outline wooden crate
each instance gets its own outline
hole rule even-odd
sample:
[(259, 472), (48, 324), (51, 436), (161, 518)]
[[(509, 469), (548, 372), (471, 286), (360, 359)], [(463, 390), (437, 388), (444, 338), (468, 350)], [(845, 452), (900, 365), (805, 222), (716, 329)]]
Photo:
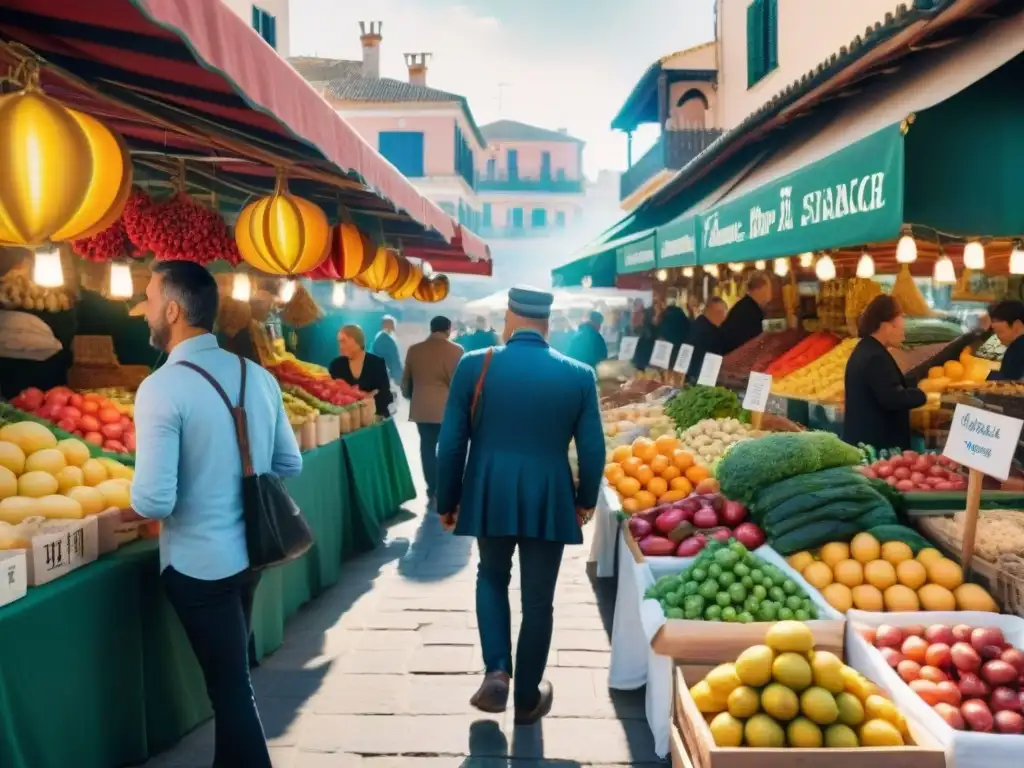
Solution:
[[(945, 768), (945, 754), (928, 734), (921, 732), (911, 733), (916, 745), (888, 748), (828, 749), (786, 749), (722, 748), (716, 746), (707, 723), (688, 691), (690, 681), (698, 681), (711, 668), (707, 666), (677, 666), (675, 676), (675, 695), (676, 719), (682, 734), (684, 747), (691, 759), (694, 768), (824, 768), (863, 768), (868, 765), (872, 768)], [(723, 653), (719, 660), (734, 659)]]
[[(692, 620), (669, 619), (651, 641), (651, 649), (657, 654), (669, 657), (686, 664), (716, 664), (724, 660), (733, 660), (749, 647), (763, 643), (771, 622), (755, 622), (747, 624)], [(817, 649), (829, 651), (844, 658), (845, 620), (821, 619), (805, 622), (811, 629)]]
[(693, 765), (687, 752), (682, 735), (678, 727), (673, 725), (670, 735), (670, 751), (672, 768), (693, 768)]
[(73, 361), (75, 365), (90, 366), (106, 366), (115, 367), (120, 363), (115, 352), (112, 335), (74, 335), (72, 342)]

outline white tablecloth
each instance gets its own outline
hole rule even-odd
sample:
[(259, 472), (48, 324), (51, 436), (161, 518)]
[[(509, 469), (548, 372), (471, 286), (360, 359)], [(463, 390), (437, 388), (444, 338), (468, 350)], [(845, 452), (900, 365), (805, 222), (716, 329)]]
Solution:
[(596, 564), (596, 577), (601, 578), (610, 578), (615, 576), (615, 556), (619, 525), (618, 514), (620, 506), (617, 494), (603, 480), (593, 521), (594, 531), (589, 559)]

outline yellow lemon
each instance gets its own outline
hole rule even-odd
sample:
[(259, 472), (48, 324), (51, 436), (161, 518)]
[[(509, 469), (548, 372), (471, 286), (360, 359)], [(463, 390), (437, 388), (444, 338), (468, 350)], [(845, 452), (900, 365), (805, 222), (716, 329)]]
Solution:
[(798, 717), (788, 724), (786, 732), (787, 744), (794, 748), (820, 748), (823, 743), (823, 735), (820, 728), (812, 721), (804, 717)]
[(795, 691), (801, 691), (810, 686), (812, 679), (811, 667), (805, 657), (796, 653), (787, 652), (779, 655), (772, 664), (772, 674), (774, 681), (783, 685)]
[(815, 561), (813, 557), (808, 551), (802, 551), (789, 556), (786, 559), (787, 564), (799, 573), (800, 573), (811, 563)]
[(903, 746), (905, 742), (898, 728), (890, 722), (880, 719), (871, 719), (862, 724), (859, 731), (860, 745), (867, 747), (888, 747)]
[(897, 578), (894, 566), (885, 560), (877, 559), (867, 563), (864, 567), (864, 576), (867, 583), (883, 591), (897, 583)]
[(849, 749), (856, 748), (860, 746), (856, 733), (851, 728), (844, 724), (836, 723), (829, 726), (826, 730), (824, 736), (824, 743), (827, 748)]
[(926, 583), (927, 579), (927, 573), (926, 566), (920, 561), (908, 559), (898, 563), (896, 566), (896, 574), (899, 583), (916, 590)]
[(720, 665), (712, 670), (706, 675), (705, 680), (712, 690), (718, 696), (727, 696), (736, 688), (740, 686), (742, 682), (736, 671), (734, 664), (730, 663)]
[(865, 717), (865, 711), (864, 706), (861, 702), (854, 694), (845, 691), (836, 695), (835, 699), (837, 704), (838, 714), (837, 721), (842, 724), (853, 727), (859, 726), (863, 721)]
[(783, 652), (806, 653), (812, 650), (814, 646), (814, 639), (811, 629), (803, 622), (791, 620), (786, 620), (775, 623), (770, 627), (765, 636), (765, 644), (777, 652)]
[(878, 541), (874, 537), (867, 533), (860, 533), (855, 536), (850, 544), (850, 550), (852, 557), (863, 564), (879, 558), (881, 553), (881, 547)]
[(742, 722), (728, 712), (722, 712), (715, 716), (709, 725), (715, 744), (719, 747), (740, 747), (743, 741), (744, 727)]
[(774, 651), (766, 645), (757, 645), (747, 649), (740, 654), (735, 663), (735, 670), (740, 680), (744, 685), (756, 688), (762, 687), (771, 680), (772, 666), (775, 656)]
[(899, 541), (889, 541), (882, 545), (881, 552), (881, 559), (885, 560), (895, 566), (902, 562), (913, 559), (913, 553), (910, 547), (905, 542)]
[(835, 654), (827, 651), (816, 651), (811, 660), (812, 675), (814, 684), (834, 694), (838, 694), (844, 690), (844, 680), (842, 671), (844, 664)]
[(752, 687), (743, 685), (736, 688), (729, 694), (727, 701), (727, 708), (729, 713), (737, 718), (745, 719), (752, 716), (758, 712), (760, 707), (760, 698), (757, 691)]
[(752, 748), (783, 748), (786, 742), (785, 734), (779, 724), (770, 717), (764, 714), (757, 714), (750, 718), (744, 726), (744, 736), (746, 744)]

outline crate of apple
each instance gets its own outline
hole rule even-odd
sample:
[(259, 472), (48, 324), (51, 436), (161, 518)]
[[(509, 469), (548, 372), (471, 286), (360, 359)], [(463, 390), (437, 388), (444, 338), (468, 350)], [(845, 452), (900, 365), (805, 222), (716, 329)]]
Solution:
[(868, 466), (861, 467), (861, 472), (870, 478), (876, 478), (884, 481), (901, 492), (922, 491), (963, 491), (966, 487), (967, 479), (956, 462), (941, 455), (930, 453), (919, 453), (909, 450), (888, 459), (879, 460)]
[(11, 405), (26, 413), (51, 423), (63, 431), (71, 434), (110, 453), (123, 454), (135, 452), (136, 444), (134, 421), (118, 404), (96, 393), (78, 393), (67, 387), (58, 386), (45, 391), (29, 387), (11, 401)]
[(974, 627), (964, 624), (897, 627), (883, 624), (873, 629), (862, 630), (862, 636), (879, 650), (885, 660), (923, 701), (930, 706), (953, 729), (986, 733), (1024, 734), (1024, 652), (1008, 643), (1000, 629), (992, 627)]

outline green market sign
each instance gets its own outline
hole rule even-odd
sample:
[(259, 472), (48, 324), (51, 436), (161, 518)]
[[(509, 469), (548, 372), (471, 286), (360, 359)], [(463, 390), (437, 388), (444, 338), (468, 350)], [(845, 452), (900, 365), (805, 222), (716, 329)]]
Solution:
[(662, 268), (692, 266), (697, 263), (697, 250), (698, 246), (697, 227), (697, 219), (695, 215), (685, 216), (685, 215), (659, 228), (657, 232), (657, 267)]
[(897, 235), (903, 223), (904, 143), (898, 124), (882, 130), (822, 159), (735, 199), (717, 206), (701, 216), (700, 227), (702, 233), (699, 264), (712, 264), (789, 256), (808, 251), (855, 245), (889, 239)]
[(637, 241), (620, 246), (616, 251), (617, 273), (622, 274), (641, 272), (647, 271), (654, 268), (656, 263), (655, 240), (651, 234)]

